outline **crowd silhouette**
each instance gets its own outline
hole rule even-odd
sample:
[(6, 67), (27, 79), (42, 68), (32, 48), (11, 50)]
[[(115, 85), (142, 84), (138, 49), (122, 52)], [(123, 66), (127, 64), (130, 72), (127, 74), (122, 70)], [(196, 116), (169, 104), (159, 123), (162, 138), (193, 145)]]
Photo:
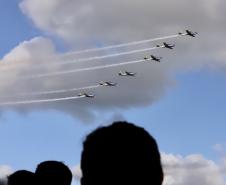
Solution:
[[(131, 123), (125, 122), (115, 122), (109, 126), (99, 127), (88, 135), (87, 136), (83, 144), (83, 150), (81, 156), (81, 168), (82, 172), (81, 185), (157, 185), (161, 185), (164, 177), (162, 168), (160, 155), (156, 141), (146, 130)], [(26, 170), (19, 170), (8, 176), (7, 185), (70, 185), (72, 181), (72, 171), (64, 163), (57, 161), (45, 161), (38, 165), (34, 173)], [(0, 185), (4, 184), (0, 182)]]

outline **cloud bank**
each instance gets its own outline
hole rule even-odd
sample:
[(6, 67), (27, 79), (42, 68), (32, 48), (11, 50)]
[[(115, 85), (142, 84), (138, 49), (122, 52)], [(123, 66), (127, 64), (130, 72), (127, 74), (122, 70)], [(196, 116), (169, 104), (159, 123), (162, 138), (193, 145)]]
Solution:
[[(82, 55), (72, 55), (68, 57), (59, 57), (60, 53), (56, 51), (54, 44), (50, 39), (41, 37), (35, 38), (21, 43), (2, 58), (1, 62), (13, 65), (20, 63), (24, 64), (1, 73), (1, 80), (0, 89), (2, 93), (1, 101), (18, 101), (49, 98), (62, 98), (68, 96), (75, 96), (79, 92), (58, 93), (50, 95), (20, 97), (16, 95), (23, 93), (73, 88), (94, 85), (102, 80), (118, 82), (117, 88), (97, 88), (86, 92), (96, 94), (96, 98), (92, 100), (83, 99), (60, 102), (20, 106), (3, 107), (2, 110), (13, 109), (17, 111), (26, 113), (35, 110), (51, 110), (62, 111), (86, 122), (90, 121), (106, 112), (120, 112), (131, 108), (148, 106), (157, 101), (166, 93), (167, 89), (175, 86), (174, 74), (205, 68), (212, 70), (226, 71), (225, 52), (226, 45), (223, 39), (225, 33), (224, 14), (225, 1), (219, 0), (211, 2), (205, 0), (173, 0), (169, 2), (161, 0), (157, 2), (148, 0), (134, 1), (122, 0), (109, 1), (99, 0), (86, 1), (76, 0), (51, 0), (47, 1), (33, 0), (22, 0), (19, 5), (22, 12), (42, 31), (60, 38), (71, 46), (71, 50), (111, 44), (116, 44), (130, 41), (139, 40), (174, 34), (183, 29), (188, 28), (199, 32), (198, 38), (194, 39), (184, 37), (173, 40), (177, 45), (175, 51), (169, 52), (163, 49), (150, 52), (164, 57), (163, 63), (146, 63), (86, 72), (82, 73), (73, 73), (66, 75), (33, 79), (24, 79), (20, 76), (67, 70), (119, 62), (142, 59), (148, 52), (126, 56), (67, 65), (42, 65), (37, 68), (31, 67), (37, 64), (48, 64), (98, 55), (103, 55), (121, 51), (117, 49), (108, 51)], [(125, 70), (137, 72), (137, 78), (119, 78), (117, 74), (119, 70)], [(148, 47), (153, 46), (159, 42), (142, 45)], [(6, 98), (7, 94), (15, 97)]]
[(225, 185), (226, 183), (224, 177), (225, 177), (225, 173), (223, 173), (222, 169), (221, 171), (223, 163), (222, 165), (217, 164), (213, 161), (205, 159), (202, 155), (191, 155), (184, 157), (178, 155), (166, 154), (162, 154), (162, 158), (164, 169), (165, 174), (165, 178), (164, 185), (192, 185), (190, 184), (197, 185), (201, 184), (210, 185)]
[[(11, 109), (21, 112), (27, 112), (40, 109), (45, 110), (52, 110), (63, 111), (84, 121), (88, 121), (101, 114), (110, 111), (119, 111), (137, 106), (147, 106), (159, 99), (165, 93), (165, 89), (173, 84), (173, 80), (169, 79), (168, 71), (163, 64), (151, 63), (136, 64), (128, 66), (110, 68), (90, 71), (79, 73), (72, 73), (64, 75), (54, 76), (39, 78), (22, 78), (25, 76), (52, 73), (60, 71), (90, 67), (94, 66), (111, 64), (115, 63), (112, 58), (107, 60), (100, 60), (88, 62), (80, 62), (76, 64), (64, 65), (50, 65), (56, 62), (65, 62), (65, 58), (60, 56), (56, 51), (53, 44), (49, 39), (43, 38), (35, 38), (31, 40), (21, 43), (2, 59), (2, 67), (1, 80), (2, 82), (0, 86), (2, 93), (0, 98), (2, 102), (8, 102), (30, 100), (34, 99), (63, 98), (69, 96), (75, 96), (81, 91), (74, 91), (63, 93), (54, 93), (50, 95), (46, 94), (40, 96), (36, 95), (28, 96), (19, 96), (22, 94), (44, 91), (51, 91), (61, 89), (68, 89), (93, 85), (97, 85), (101, 80), (117, 82), (118, 84), (116, 88), (110, 87), (102, 87), (95, 89), (91, 89), (86, 92), (93, 93), (97, 96), (93, 99), (83, 99), (61, 102), (25, 105), (2, 107), (2, 110)], [(120, 78), (117, 73), (121, 70), (136, 71), (138, 75), (134, 78)], [(138, 56), (124, 57), (117, 58), (118, 62), (122, 62), (143, 59), (143, 54)], [(40, 52), (38, 48), (41, 48)]]

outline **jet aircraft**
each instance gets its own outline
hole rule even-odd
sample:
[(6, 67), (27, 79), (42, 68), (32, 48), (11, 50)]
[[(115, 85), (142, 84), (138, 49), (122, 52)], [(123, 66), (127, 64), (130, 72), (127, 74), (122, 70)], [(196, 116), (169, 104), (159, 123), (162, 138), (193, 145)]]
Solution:
[(175, 44), (169, 44), (165, 42), (163, 42), (163, 45), (156, 45), (156, 47), (166, 48), (169, 49), (173, 49), (175, 46)]
[(195, 37), (198, 33), (197, 32), (193, 32), (189, 30), (185, 30), (185, 33), (179, 32), (178, 34), (182, 36), (186, 36), (187, 35), (191, 37)]
[(161, 62), (162, 57), (157, 57), (153, 55), (150, 55), (150, 57), (148, 56), (144, 57), (144, 60), (153, 60), (157, 62)]
[(116, 86), (117, 84), (118, 83), (109, 82), (105, 81), (107, 82), (102, 81), (98, 83), (100, 84), (98, 85), (105, 86)]
[(82, 97), (93, 98), (96, 96), (92, 94), (88, 94), (83, 92), (81, 93), (80, 94), (79, 92), (78, 97)]
[(117, 74), (120, 76), (135, 76), (137, 74), (133, 72), (123, 71), (125, 72), (121, 71)]

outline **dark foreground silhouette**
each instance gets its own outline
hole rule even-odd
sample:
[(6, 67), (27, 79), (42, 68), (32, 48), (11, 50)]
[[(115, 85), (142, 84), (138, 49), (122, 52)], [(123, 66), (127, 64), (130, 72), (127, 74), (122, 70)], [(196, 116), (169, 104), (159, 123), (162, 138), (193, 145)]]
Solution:
[(46, 161), (39, 164), (35, 172), (35, 174), (38, 180), (38, 184), (41, 185), (70, 185), (72, 180), (72, 173), (68, 167), (64, 164), (62, 162), (54, 161)]
[(37, 167), (35, 173), (29, 172), (31, 171), (21, 170), (17, 171), (9, 176), (8, 175), (8, 180), (7, 185), (70, 185), (72, 180), (72, 174), (69, 168), (61, 162), (55, 161), (47, 161), (40, 163)]
[(35, 174), (29, 171), (25, 170), (21, 170), (14, 172), (14, 173), (9, 176), (8, 175), (8, 180), (7, 184), (10, 185), (36, 185), (37, 180), (36, 182)]
[(161, 185), (163, 180), (163, 173), (161, 164), (160, 155), (157, 144), (153, 137), (146, 131), (142, 128), (126, 122), (116, 122), (109, 126), (99, 128), (87, 136), (87, 137), (83, 144), (83, 149), (81, 161), (81, 167), (83, 175), (81, 181), (81, 185)]

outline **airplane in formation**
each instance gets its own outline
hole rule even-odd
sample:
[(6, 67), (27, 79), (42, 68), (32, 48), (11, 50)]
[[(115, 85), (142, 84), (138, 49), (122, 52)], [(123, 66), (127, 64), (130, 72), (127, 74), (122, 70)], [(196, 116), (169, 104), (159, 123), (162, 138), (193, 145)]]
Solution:
[(182, 36), (186, 36), (186, 35), (191, 37), (195, 37), (198, 33), (197, 32), (193, 32), (189, 30), (185, 30), (185, 33), (179, 32), (178, 34)]
[(117, 74), (120, 76), (135, 76), (136, 74), (137, 73), (125, 71), (121, 71)]
[(102, 81), (98, 83), (100, 84), (98, 85), (105, 86), (116, 86), (117, 84), (118, 83), (109, 82), (105, 81), (107, 82)]
[(169, 44), (165, 42), (163, 42), (163, 45), (156, 45), (156, 47), (166, 48), (169, 49), (173, 49), (175, 46), (175, 44)]
[(153, 55), (148, 56), (144, 57), (144, 60), (153, 60), (157, 62), (161, 62), (162, 57), (157, 57)]
[(82, 97), (93, 98), (96, 96), (92, 94), (88, 94), (83, 92), (81, 93), (80, 94), (79, 92), (78, 97)]

